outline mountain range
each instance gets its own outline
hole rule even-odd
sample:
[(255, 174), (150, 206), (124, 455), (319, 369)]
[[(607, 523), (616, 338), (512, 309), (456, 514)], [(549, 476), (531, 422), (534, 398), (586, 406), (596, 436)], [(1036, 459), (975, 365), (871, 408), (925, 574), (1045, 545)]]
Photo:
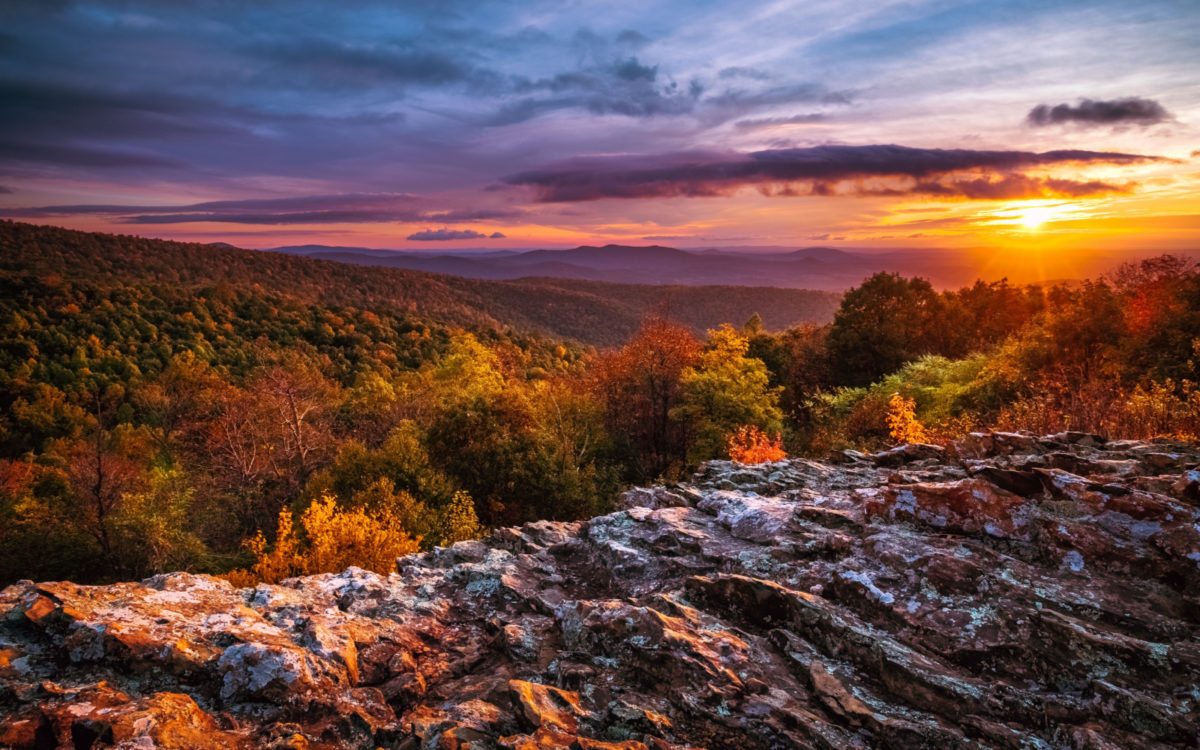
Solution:
[(784, 252), (750, 253), (719, 249), (695, 251), (657, 245), (635, 246), (611, 244), (602, 246), (583, 246), (565, 250), (488, 250), (439, 252), (383, 250), (370, 248), (311, 245), (275, 247), (271, 251), (354, 264), (400, 268), (481, 279), (506, 280), (530, 277), (548, 277), (619, 283), (696, 285), (766, 286), (841, 291), (855, 285), (876, 271), (892, 271), (908, 274), (932, 275), (938, 285), (960, 285), (974, 279), (975, 265), (934, 252), (901, 252), (873, 253), (846, 251), (828, 247), (808, 247)]

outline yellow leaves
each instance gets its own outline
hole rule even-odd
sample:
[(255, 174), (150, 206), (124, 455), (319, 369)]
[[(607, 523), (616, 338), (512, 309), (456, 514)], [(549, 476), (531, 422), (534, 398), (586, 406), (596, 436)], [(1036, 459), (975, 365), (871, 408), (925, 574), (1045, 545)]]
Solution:
[(746, 425), (738, 428), (729, 438), (727, 445), (731, 460), (745, 464), (755, 464), (771, 462), (785, 459), (787, 455), (782, 446), (782, 438), (778, 434), (773, 438), (767, 433), (754, 425)]
[(260, 532), (245, 545), (257, 560), (249, 570), (233, 570), (225, 577), (236, 586), (249, 586), (260, 582), (275, 583), (286, 578), (328, 572), (339, 572), (352, 565), (382, 573), (394, 572), (396, 558), (418, 551), (420, 539), (409, 535), (392, 513), (385, 510), (341, 509), (332, 495), (324, 493), (305, 510), (301, 517), (304, 534), (302, 539), (294, 528), (291, 515), (286, 509), (280, 512), (275, 546), (268, 552), (266, 540)]
[(893, 393), (889, 402), (887, 421), (892, 441), (898, 444), (921, 443), (928, 442), (928, 437), (924, 427), (915, 415), (915, 403), (913, 399), (904, 397), (897, 393)]
[(476, 513), (473, 500), (465, 491), (459, 490), (454, 495), (448, 506), (443, 509), (441, 516), (442, 537), (441, 543), (446, 546), (462, 541), (479, 538), (485, 531), (480, 524)]

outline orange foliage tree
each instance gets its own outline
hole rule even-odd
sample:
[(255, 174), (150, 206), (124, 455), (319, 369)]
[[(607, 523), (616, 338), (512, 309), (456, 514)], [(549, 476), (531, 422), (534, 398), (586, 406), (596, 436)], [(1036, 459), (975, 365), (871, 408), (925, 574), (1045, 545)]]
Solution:
[(685, 426), (671, 418), (671, 412), (680, 403), (683, 393), (681, 382), (684, 372), (698, 363), (702, 349), (701, 343), (687, 328), (660, 318), (647, 320), (637, 335), (622, 349), (600, 355), (592, 370), (593, 388), (604, 404), (606, 426), (612, 435), (626, 436), (637, 469), (642, 476), (656, 477), (682, 461), (687, 441)]
[(772, 438), (768, 433), (753, 425), (747, 425), (739, 428), (731, 434), (728, 440), (728, 450), (731, 460), (745, 464), (754, 464), (765, 463), (785, 459), (787, 455), (782, 446), (782, 438), (779, 434)]

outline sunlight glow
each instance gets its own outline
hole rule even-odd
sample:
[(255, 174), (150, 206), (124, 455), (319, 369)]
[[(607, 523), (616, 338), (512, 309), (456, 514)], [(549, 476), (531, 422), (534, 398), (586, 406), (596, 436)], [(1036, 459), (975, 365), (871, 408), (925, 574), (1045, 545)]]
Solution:
[(1036, 230), (1045, 222), (1055, 217), (1057, 212), (1052, 207), (1040, 206), (1036, 206), (1028, 209), (1019, 215), (1019, 221), (1022, 226), (1029, 230)]

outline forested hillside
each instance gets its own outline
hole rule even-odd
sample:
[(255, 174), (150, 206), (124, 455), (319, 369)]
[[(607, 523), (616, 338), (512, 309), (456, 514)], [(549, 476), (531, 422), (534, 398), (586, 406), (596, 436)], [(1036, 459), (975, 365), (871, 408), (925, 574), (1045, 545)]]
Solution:
[(417, 315), (425, 320), (454, 325), (521, 329), (595, 345), (616, 345), (630, 338), (646, 316), (667, 309), (699, 333), (728, 320), (744, 320), (758, 311), (773, 328), (830, 321), (840, 295), (828, 292), (740, 287), (661, 287), (538, 279), (490, 281), (387, 268), (373, 268), (283, 254), (245, 250), (222, 245), (207, 245), (84, 232), (5, 221), (0, 222), (0, 270), (13, 274), (54, 275), (65, 278), (171, 285), (185, 290), (225, 285), (280, 294), (308, 303), (388, 310)]
[[(848, 448), (871, 449), (907, 442), (943, 443), (976, 429), (1088, 430), (1104, 437), (1196, 439), (1200, 426), (1200, 279), (1193, 263), (1167, 256), (1120, 268), (1107, 277), (1068, 288), (1019, 287), (996, 281), (939, 293), (925, 280), (880, 272), (845, 294), (829, 324), (781, 327), (765, 315), (747, 315), (718, 293), (703, 315), (671, 296), (660, 317), (623, 318), (630, 332), (602, 351), (534, 331), (530, 315), (607, 326), (606, 309), (645, 309), (679, 290), (617, 287), (625, 297), (614, 302), (612, 285), (544, 280), (496, 284), (243, 251), (5, 224), (0, 287), (0, 583), (25, 578), (93, 581), (135, 578), (166, 570), (217, 571), (245, 583), (360, 566), (389, 571), (396, 555), (481, 535), (485, 529), (538, 519), (578, 519), (604, 511), (627, 484), (680, 477), (708, 459), (729, 457), (749, 463)], [(790, 298), (755, 289), (764, 306)]]

